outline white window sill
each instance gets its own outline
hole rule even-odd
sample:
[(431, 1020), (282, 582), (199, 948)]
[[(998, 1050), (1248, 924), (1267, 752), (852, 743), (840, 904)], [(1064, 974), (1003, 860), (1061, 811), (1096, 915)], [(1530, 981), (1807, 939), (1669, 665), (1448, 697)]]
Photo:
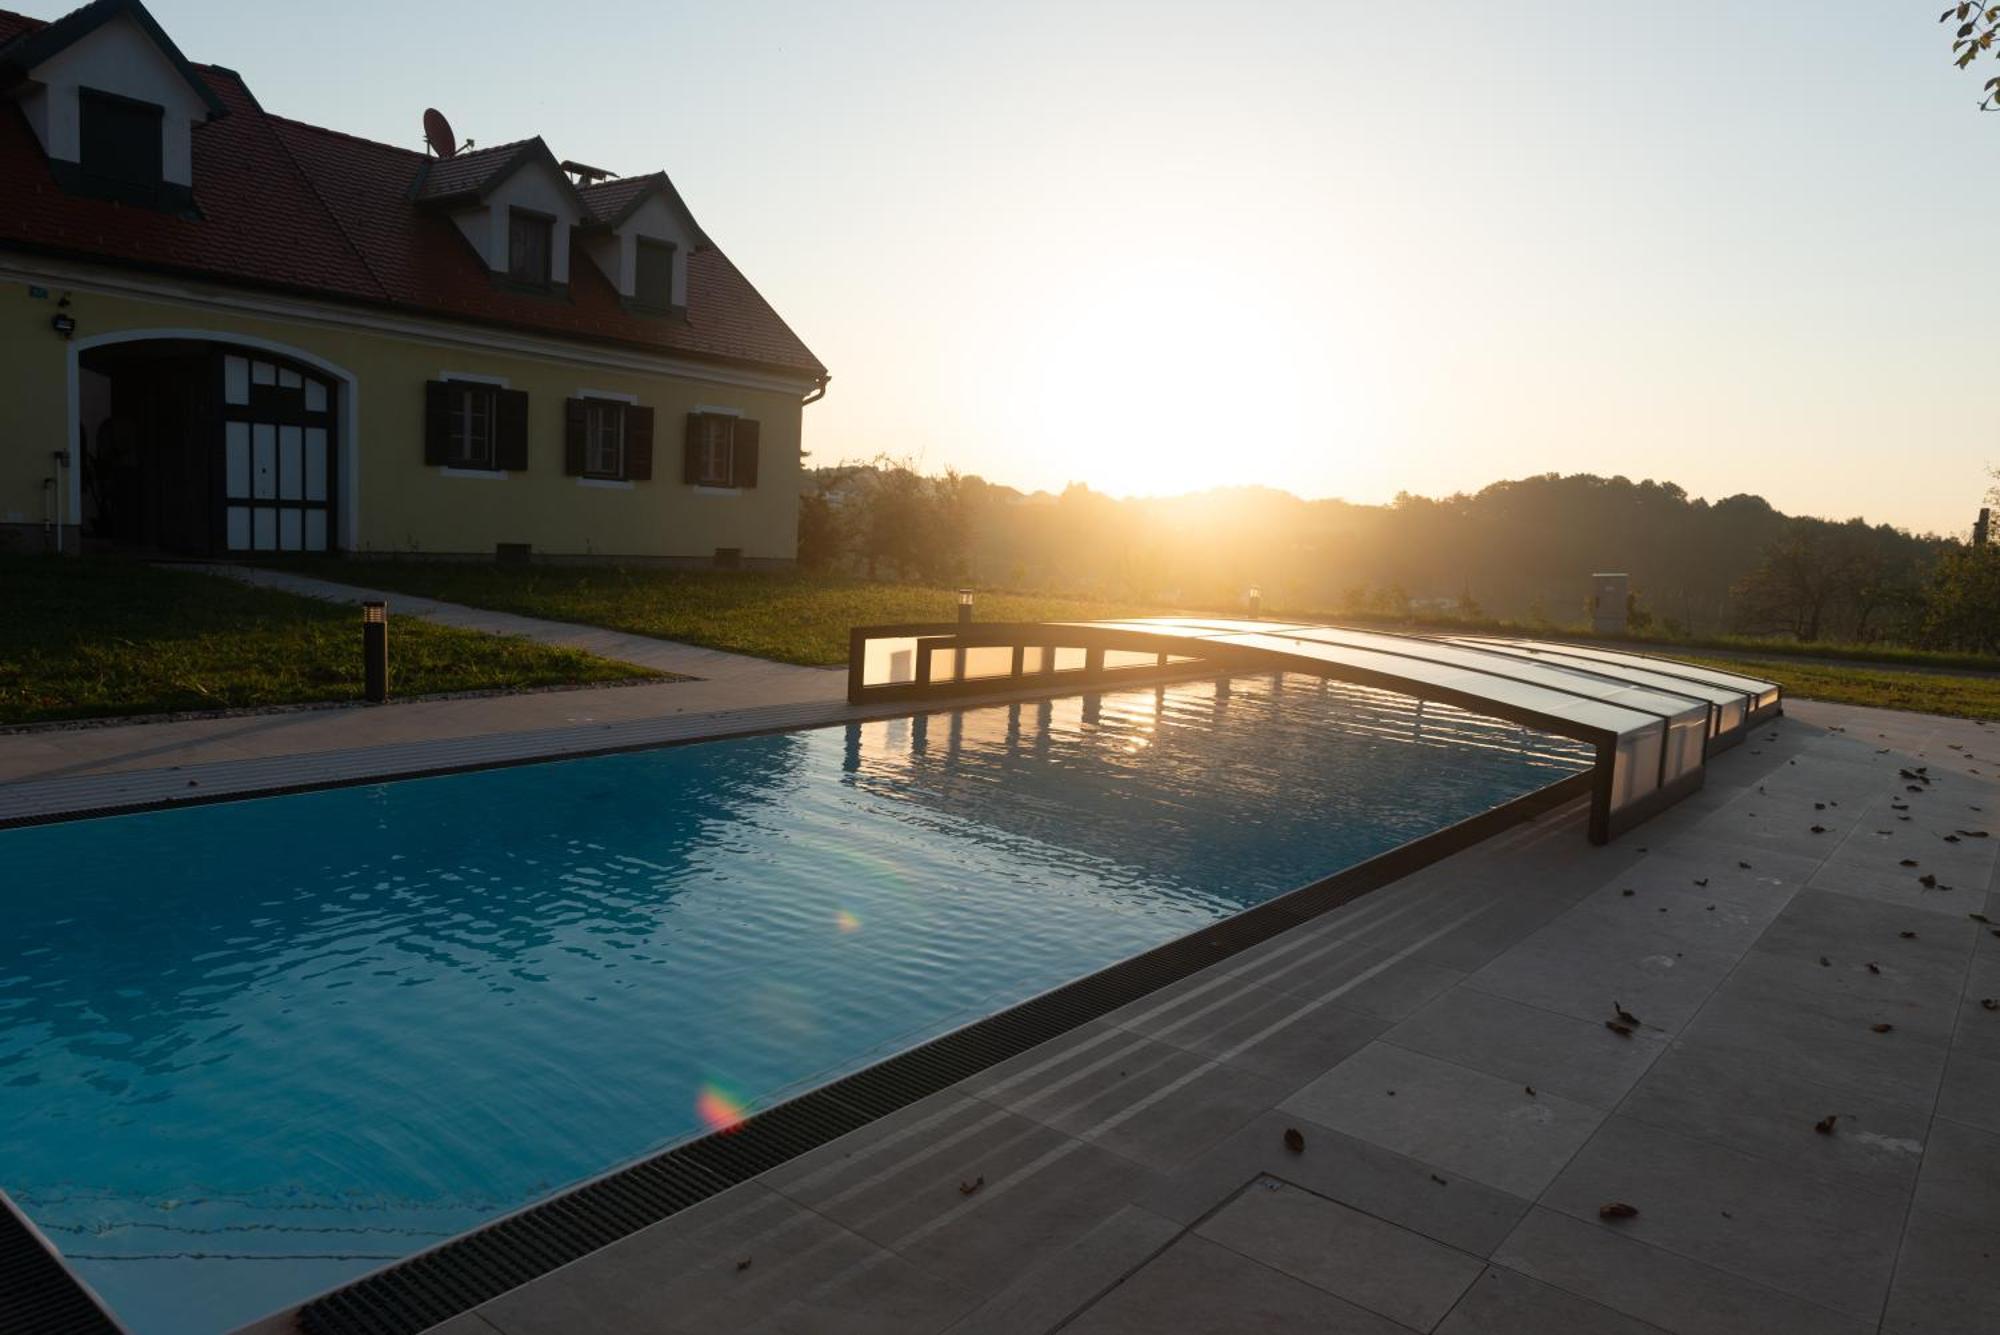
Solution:
[(599, 489), (629, 491), (634, 489), (635, 483), (631, 480), (585, 477), (577, 477), (576, 484), (581, 487)]
[(448, 466), (439, 466), (438, 475), (446, 477), (497, 480), (505, 480), (509, 474), (503, 470), (493, 470), (471, 469)]
[(720, 497), (738, 497), (743, 495), (745, 489), (738, 487), (723, 487), (701, 484), (696, 484), (693, 489), (697, 495)]

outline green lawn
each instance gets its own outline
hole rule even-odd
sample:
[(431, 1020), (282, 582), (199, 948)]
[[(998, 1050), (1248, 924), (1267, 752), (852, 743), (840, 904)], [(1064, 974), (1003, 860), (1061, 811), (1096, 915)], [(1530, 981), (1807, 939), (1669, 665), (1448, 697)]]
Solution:
[[(776, 572), (677, 571), (609, 566), (527, 566), (409, 561), (291, 561), (285, 567), (329, 579), (554, 620), (582, 623), (805, 665), (842, 665), (847, 661), (850, 628), (858, 625), (953, 621), (957, 613), (954, 589)], [(977, 596), (976, 615), (988, 621), (1105, 618), (1165, 609), (1055, 597), (981, 592)]]
[(1787, 696), (1874, 707), (1975, 718), (2000, 719), (2000, 676), (1955, 676), (1933, 671), (1901, 671), (1888, 667), (1831, 664), (1807, 658), (1716, 659), (1680, 654), (1664, 648), (1662, 654), (1779, 683)]
[[(358, 609), (251, 587), (224, 578), (113, 559), (0, 556), (0, 725), (67, 719), (356, 699), (362, 691)], [(435, 626), (411, 618), (391, 623), (391, 692), (395, 696), (613, 681), (655, 674), (576, 651)]]
[[(596, 625), (802, 664), (835, 665), (845, 663), (850, 626), (951, 620), (956, 614), (953, 589), (791, 573), (682, 571), (590, 565), (528, 566), (412, 561), (293, 560), (286, 566), (325, 578), (556, 620)], [(1833, 646), (1807, 646), (1808, 655), (1794, 656), (1786, 647), (1731, 641), (1731, 650), (1758, 649), (1754, 657), (1720, 659), (1701, 654), (1698, 647), (1648, 642), (1646, 651), (1778, 681), (1790, 695), (1844, 703), (2000, 719), (2000, 678), (1943, 673), (1948, 657), (1904, 653), (1881, 665), (1828, 662), (1810, 654)], [(1084, 619), (1166, 612), (1166, 607), (980, 591), (976, 609), (981, 620)], [(1902, 664), (1932, 666), (1932, 671), (1908, 671)]]

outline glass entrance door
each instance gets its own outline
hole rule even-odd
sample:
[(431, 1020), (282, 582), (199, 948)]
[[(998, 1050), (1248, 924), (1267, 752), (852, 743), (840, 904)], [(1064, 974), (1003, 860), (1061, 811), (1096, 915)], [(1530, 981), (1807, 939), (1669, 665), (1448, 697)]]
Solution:
[(223, 504), (222, 545), (229, 552), (295, 551), (324, 552), (332, 545), (335, 394), (333, 384), (283, 360), (247, 351), (227, 351), (222, 357)]

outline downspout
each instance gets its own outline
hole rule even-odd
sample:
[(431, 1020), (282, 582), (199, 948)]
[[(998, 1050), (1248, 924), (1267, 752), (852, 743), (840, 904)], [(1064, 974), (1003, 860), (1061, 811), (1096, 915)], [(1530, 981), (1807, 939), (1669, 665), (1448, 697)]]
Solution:
[(801, 406), (808, 406), (822, 399), (825, 395), (831, 378), (830, 373), (818, 376), (812, 389), (801, 401)]

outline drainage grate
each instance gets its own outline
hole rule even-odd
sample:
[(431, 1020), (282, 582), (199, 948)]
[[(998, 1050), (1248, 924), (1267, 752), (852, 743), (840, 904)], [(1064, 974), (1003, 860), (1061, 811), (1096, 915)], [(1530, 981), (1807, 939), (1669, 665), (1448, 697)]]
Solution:
[(412, 1335), (938, 1091), (1518, 823), (1588, 793), (1591, 774), (1577, 775), (1015, 1006), (753, 1115), (729, 1132), (704, 1136), (563, 1193), (369, 1275), (305, 1304), (296, 1314), (306, 1335)]
[(122, 1328), (109, 1317), (5, 1194), (0, 1192), (0, 1327), (11, 1335), (118, 1335)]

